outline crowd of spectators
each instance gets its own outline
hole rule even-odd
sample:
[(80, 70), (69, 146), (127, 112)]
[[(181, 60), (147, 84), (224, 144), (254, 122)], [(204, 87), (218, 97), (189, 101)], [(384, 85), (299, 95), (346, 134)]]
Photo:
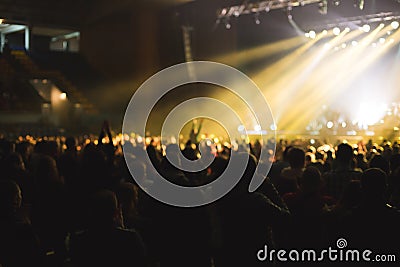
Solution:
[[(370, 249), (377, 253), (398, 254), (400, 223), (400, 153), (398, 144), (385, 141), (378, 145), (372, 142), (351, 144), (344, 142), (332, 145), (317, 141), (313, 146), (308, 140), (280, 141), (263, 144), (258, 141), (250, 143), (249, 149), (239, 147), (237, 153), (249, 162), (239, 182), (232, 191), (214, 203), (194, 208), (180, 208), (164, 204), (148, 196), (145, 191), (157, 185), (152, 180), (153, 171), (136, 157), (137, 153), (147, 152), (156, 170), (169, 180), (182, 186), (195, 186), (213, 181), (224, 171), (234, 148), (225, 143), (217, 149), (209, 149), (216, 157), (207, 169), (197, 172), (183, 172), (166, 159), (164, 150), (182, 152), (186, 158), (193, 160), (199, 158), (198, 143), (192, 137), (181, 147), (177, 144), (169, 144), (165, 148), (158, 143), (157, 138), (149, 138), (149, 142), (133, 143), (128, 140), (117, 140), (112, 136), (108, 123), (104, 123), (98, 139), (92, 141), (74, 137), (60, 138), (20, 138), (16, 140), (0, 139), (0, 263), (1, 267), (26, 266), (160, 266), (202, 266), (206, 267), (286, 265), (275, 260), (260, 262), (255, 254), (267, 244), (270, 249), (333, 248), (338, 238), (345, 238), (352, 248)], [(256, 192), (250, 193), (246, 190), (258, 164), (263, 164), (259, 158), (261, 146), (277, 145), (269, 174)], [(125, 160), (133, 160), (133, 165), (146, 187), (138, 187), (128, 170)]]

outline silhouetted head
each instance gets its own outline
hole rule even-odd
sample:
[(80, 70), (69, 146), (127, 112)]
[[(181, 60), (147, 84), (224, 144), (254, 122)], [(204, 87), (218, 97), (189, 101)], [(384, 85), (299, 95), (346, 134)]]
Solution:
[(116, 190), (116, 194), (118, 201), (118, 202), (123, 210), (127, 211), (128, 210), (132, 212), (137, 212), (138, 196), (138, 187), (131, 183), (126, 182), (124, 183), (119, 184)]
[(347, 143), (343, 143), (339, 145), (336, 152), (336, 160), (341, 163), (344, 164), (350, 164), (351, 161), (353, 157), (353, 151), (352, 147), (348, 144)]
[(61, 182), (57, 167), (56, 162), (53, 158), (47, 155), (41, 155), (39, 160), (38, 163), (35, 174), (36, 182), (38, 186), (44, 186), (54, 182)]
[(89, 219), (92, 227), (96, 228), (97, 227), (111, 227), (115, 225), (115, 221), (117, 217), (119, 212), (117, 199), (115, 193), (109, 190), (100, 190), (92, 195), (89, 202)]
[(380, 169), (376, 168), (371, 168), (364, 171), (364, 172), (361, 177), (361, 185), (362, 191), (364, 195), (370, 198), (382, 198), (386, 190), (387, 186), (387, 180), (386, 182), (387, 177), (385, 173), (385, 172)]
[(378, 168), (385, 172), (387, 174), (389, 174), (390, 170), (389, 162), (381, 155), (375, 154), (371, 159), (369, 163), (369, 168)]
[(399, 168), (400, 166), (400, 154), (394, 154), (390, 159), (390, 168), (393, 173), (397, 168)]
[(303, 149), (295, 147), (292, 147), (288, 152), (288, 158), (291, 168), (304, 168), (305, 162), (305, 153)]
[(304, 193), (314, 193), (318, 192), (321, 186), (321, 174), (318, 169), (312, 166), (308, 166), (304, 171), (303, 174), (299, 179), (299, 185), (301, 189)]
[(3, 217), (7, 217), (15, 213), (17, 209), (21, 207), (22, 198), (21, 191), (19, 187), (14, 181), (10, 180), (6, 179), (8, 180), (0, 180), (0, 216)]
[(65, 142), (67, 149), (72, 150), (70, 149), (74, 149), (76, 145), (76, 139), (73, 137), (67, 137)]

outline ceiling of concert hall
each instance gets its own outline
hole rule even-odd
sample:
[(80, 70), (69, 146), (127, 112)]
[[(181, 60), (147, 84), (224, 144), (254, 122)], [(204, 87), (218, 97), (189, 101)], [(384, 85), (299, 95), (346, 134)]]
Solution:
[(112, 1), (106, 0), (60, 0), (56, 1), (50, 0), (0, 0), (0, 17), (5, 18), (12, 23), (43, 25), (61, 27), (78, 28), (83, 25), (112, 14), (127, 10), (136, 10), (142, 8), (150, 7), (156, 9), (168, 6), (178, 5), (184, 3), (191, 2), (191, 0), (116, 0)]
[[(95, 21), (113, 14), (124, 12), (128, 10), (139, 12), (141, 8), (152, 9), (156, 11), (166, 7), (176, 6), (190, 2), (196, 2), (196, 6), (201, 5), (204, 9), (209, 5), (210, 9), (218, 5), (221, 7), (241, 4), (245, 2), (259, 2), (261, 1), (223, 0), (216, 0), (212, 1), (206, 0), (118, 0), (111, 1), (107, 0), (61, 0), (57, 1), (49, 0), (0, 0), (0, 17), (7, 18), (11, 23), (31, 24), (43, 26), (78, 28), (93, 21)], [(338, 10), (342, 16), (353, 16), (368, 13), (400, 10), (399, 0), (365, 0), (365, 7), (363, 11), (355, 7), (359, 1), (355, 0), (338, 1), (328, 0), (329, 5), (333, 6), (333, 3), (341, 2), (336, 10), (328, 10), (327, 16), (322, 16), (315, 11), (315, 4), (313, 9), (305, 7), (297, 7), (292, 10), (296, 15), (299, 20), (316, 20), (336, 17)], [(216, 14), (217, 10), (210, 10), (211, 14)]]

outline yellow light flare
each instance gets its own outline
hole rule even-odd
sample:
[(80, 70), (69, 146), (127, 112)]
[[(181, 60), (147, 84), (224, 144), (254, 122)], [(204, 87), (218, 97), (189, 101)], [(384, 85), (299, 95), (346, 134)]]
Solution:
[(312, 52), (312, 48), (322, 36), (318, 36), (311, 40), (280, 60), (254, 75), (253, 79), (263, 91), (272, 108), (273, 113), (279, 124), (279, 129), (290, 130), (298, 130), (319, 112), (323, 104), (334, 103), (346, 87), (361, 73), (383, 55), (393, 44), (398, 42), (397, 38), (398, 33), (390, 37), (395, 41), (389, 42), (390, 38), (373, 53), (366, 53), (366, 49), (373, 41), (386, 33), (389, 28), (382, 25), (372, 31), (360, 41), (360, 45), (355, 48), (344, 46), (345, 50), (335, 53), (330, 49), (338, 45), (343, 48), (342, 43), (349, 42), (364, 33), (359, 31), (343, 31), (329, 42), (327, 46), (318, 48)]
[(264, 57), (275, 54), (275, 53), (289, 50), (294, 48), (304, 43), (304, 36), (298, 36), (292, 38), (279, 41), (275, 42), (271, 44), (262, 45), (251, 49), (247, 49), (239, 52), (231, 53), (226, 54), (213, 59), (213, 61), (235, 66), (246, 63), (259, 58)]

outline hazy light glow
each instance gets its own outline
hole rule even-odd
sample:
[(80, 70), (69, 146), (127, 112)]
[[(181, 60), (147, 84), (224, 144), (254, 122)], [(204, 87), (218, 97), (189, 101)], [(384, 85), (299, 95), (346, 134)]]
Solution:
[(66, 100), (67, 96), (67, 95), (64, 91), (62, 94), (61, 92), (59, 96), (60, 100)]
[(333, 29), (333, 34), (337, 36), (338, 35), (339, 35), (341, 31), (340, 32), (340, 28), (336, 27), (334, 28)]
[(399, 22), (397, 21), (393, 21), (391, 22), (391, 26), (393, 29), (397, 29), (399, 26)]
[(371, 28), (369, 24), (365, 24), (362, 26), (362, 30), (367, 33), (368, 32), (369, 32)]
[(357, 112), (355, 115), (354, 120), (357, 121), (358, 125), (363, 127), (366, 126), (372, 125), (380, 121), (384, 116), (387, 109), (387, 105), (383, 103), (369, 102), (362, 102), (361, 104), (360, 102)]

